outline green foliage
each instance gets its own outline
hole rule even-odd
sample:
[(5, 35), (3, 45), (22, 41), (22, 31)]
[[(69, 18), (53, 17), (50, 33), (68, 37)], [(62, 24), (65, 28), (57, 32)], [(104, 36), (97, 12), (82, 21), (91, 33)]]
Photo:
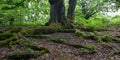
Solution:
[(110, 22), (108, 20), (102, 19), (97, 20), (93, 19), (87, 20), (83, 19), (85, 20), (83, 20), (79, 19), (75, 21), (78, 22), (84, 26), (85, 26), (85, 30), (86, 29), (89, 31), (102, 30), (103, 30), (104, 26), (109, 25), (110, 25)]

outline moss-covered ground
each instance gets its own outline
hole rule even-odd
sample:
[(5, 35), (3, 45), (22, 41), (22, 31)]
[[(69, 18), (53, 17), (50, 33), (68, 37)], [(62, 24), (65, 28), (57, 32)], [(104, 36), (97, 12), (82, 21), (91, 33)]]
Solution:
[(109, 26), (104, 28), (104, 30), (92, 30), (92, 31), (88, 29), (82, 28), (78, 26), (73, 29), (62, 29), (60, 25), (56, 24), (53, 24), (49, 26), (29, 27), (22, 26), (16, 27), (0, 27), (1, 28), (5, 28), (0, 30), (0, 60), (119, 60), (120, 58), (120, 26)]

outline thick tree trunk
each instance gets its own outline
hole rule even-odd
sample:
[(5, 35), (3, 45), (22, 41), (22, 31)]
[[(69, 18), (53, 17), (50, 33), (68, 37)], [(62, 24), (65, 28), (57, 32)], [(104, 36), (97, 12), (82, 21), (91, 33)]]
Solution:
[(58, 23), (65, 24), (66, 19), (65, 16), (65, 9), (64, 0), (49, 0), (50, 6), (50, 19), (48, 23), (45, 25), (50, 25), (52, 23)]
[(69, 6), (67, 14), (67, 18), (70, 20), (74, 20), (74, 13), (77, 1), (78, 0), (69, 0)]

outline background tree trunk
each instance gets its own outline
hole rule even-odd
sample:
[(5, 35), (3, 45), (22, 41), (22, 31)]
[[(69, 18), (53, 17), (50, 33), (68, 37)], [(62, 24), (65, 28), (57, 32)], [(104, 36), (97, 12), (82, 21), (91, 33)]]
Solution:
[(74, 20), (74, 12), (77, 2), (77, 0), (69, 0), (69, 6), (67, 14), (67, 18), (70, 20)]
[(50, 25), (52, 23), (58, 23), (65, 24), (66, 23), (65, 20), (66, 22), (65, 13), (65, 9), (64, 0), (49, 0), (50, 6), (50, 19), (48, 23), (45, 25)]

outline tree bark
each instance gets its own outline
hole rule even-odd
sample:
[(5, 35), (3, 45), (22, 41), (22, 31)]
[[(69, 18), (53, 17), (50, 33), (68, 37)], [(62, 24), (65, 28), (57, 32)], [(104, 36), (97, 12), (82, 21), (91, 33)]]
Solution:
[(45, 25), (50, 25), (52, 23), (58, 23), (65, 24), (66, 19), (65, 16), (65, 9), (64, 0), (49, 0), (50, 6), (50, 18), (47, 24)]
[(69, 6), (67, 14), (67, 18), (70, 20), (74, 20), (75, 19), (74, 16), (75, 16), (74, 13), (77, 1), (78, 0), (69, 0)]

